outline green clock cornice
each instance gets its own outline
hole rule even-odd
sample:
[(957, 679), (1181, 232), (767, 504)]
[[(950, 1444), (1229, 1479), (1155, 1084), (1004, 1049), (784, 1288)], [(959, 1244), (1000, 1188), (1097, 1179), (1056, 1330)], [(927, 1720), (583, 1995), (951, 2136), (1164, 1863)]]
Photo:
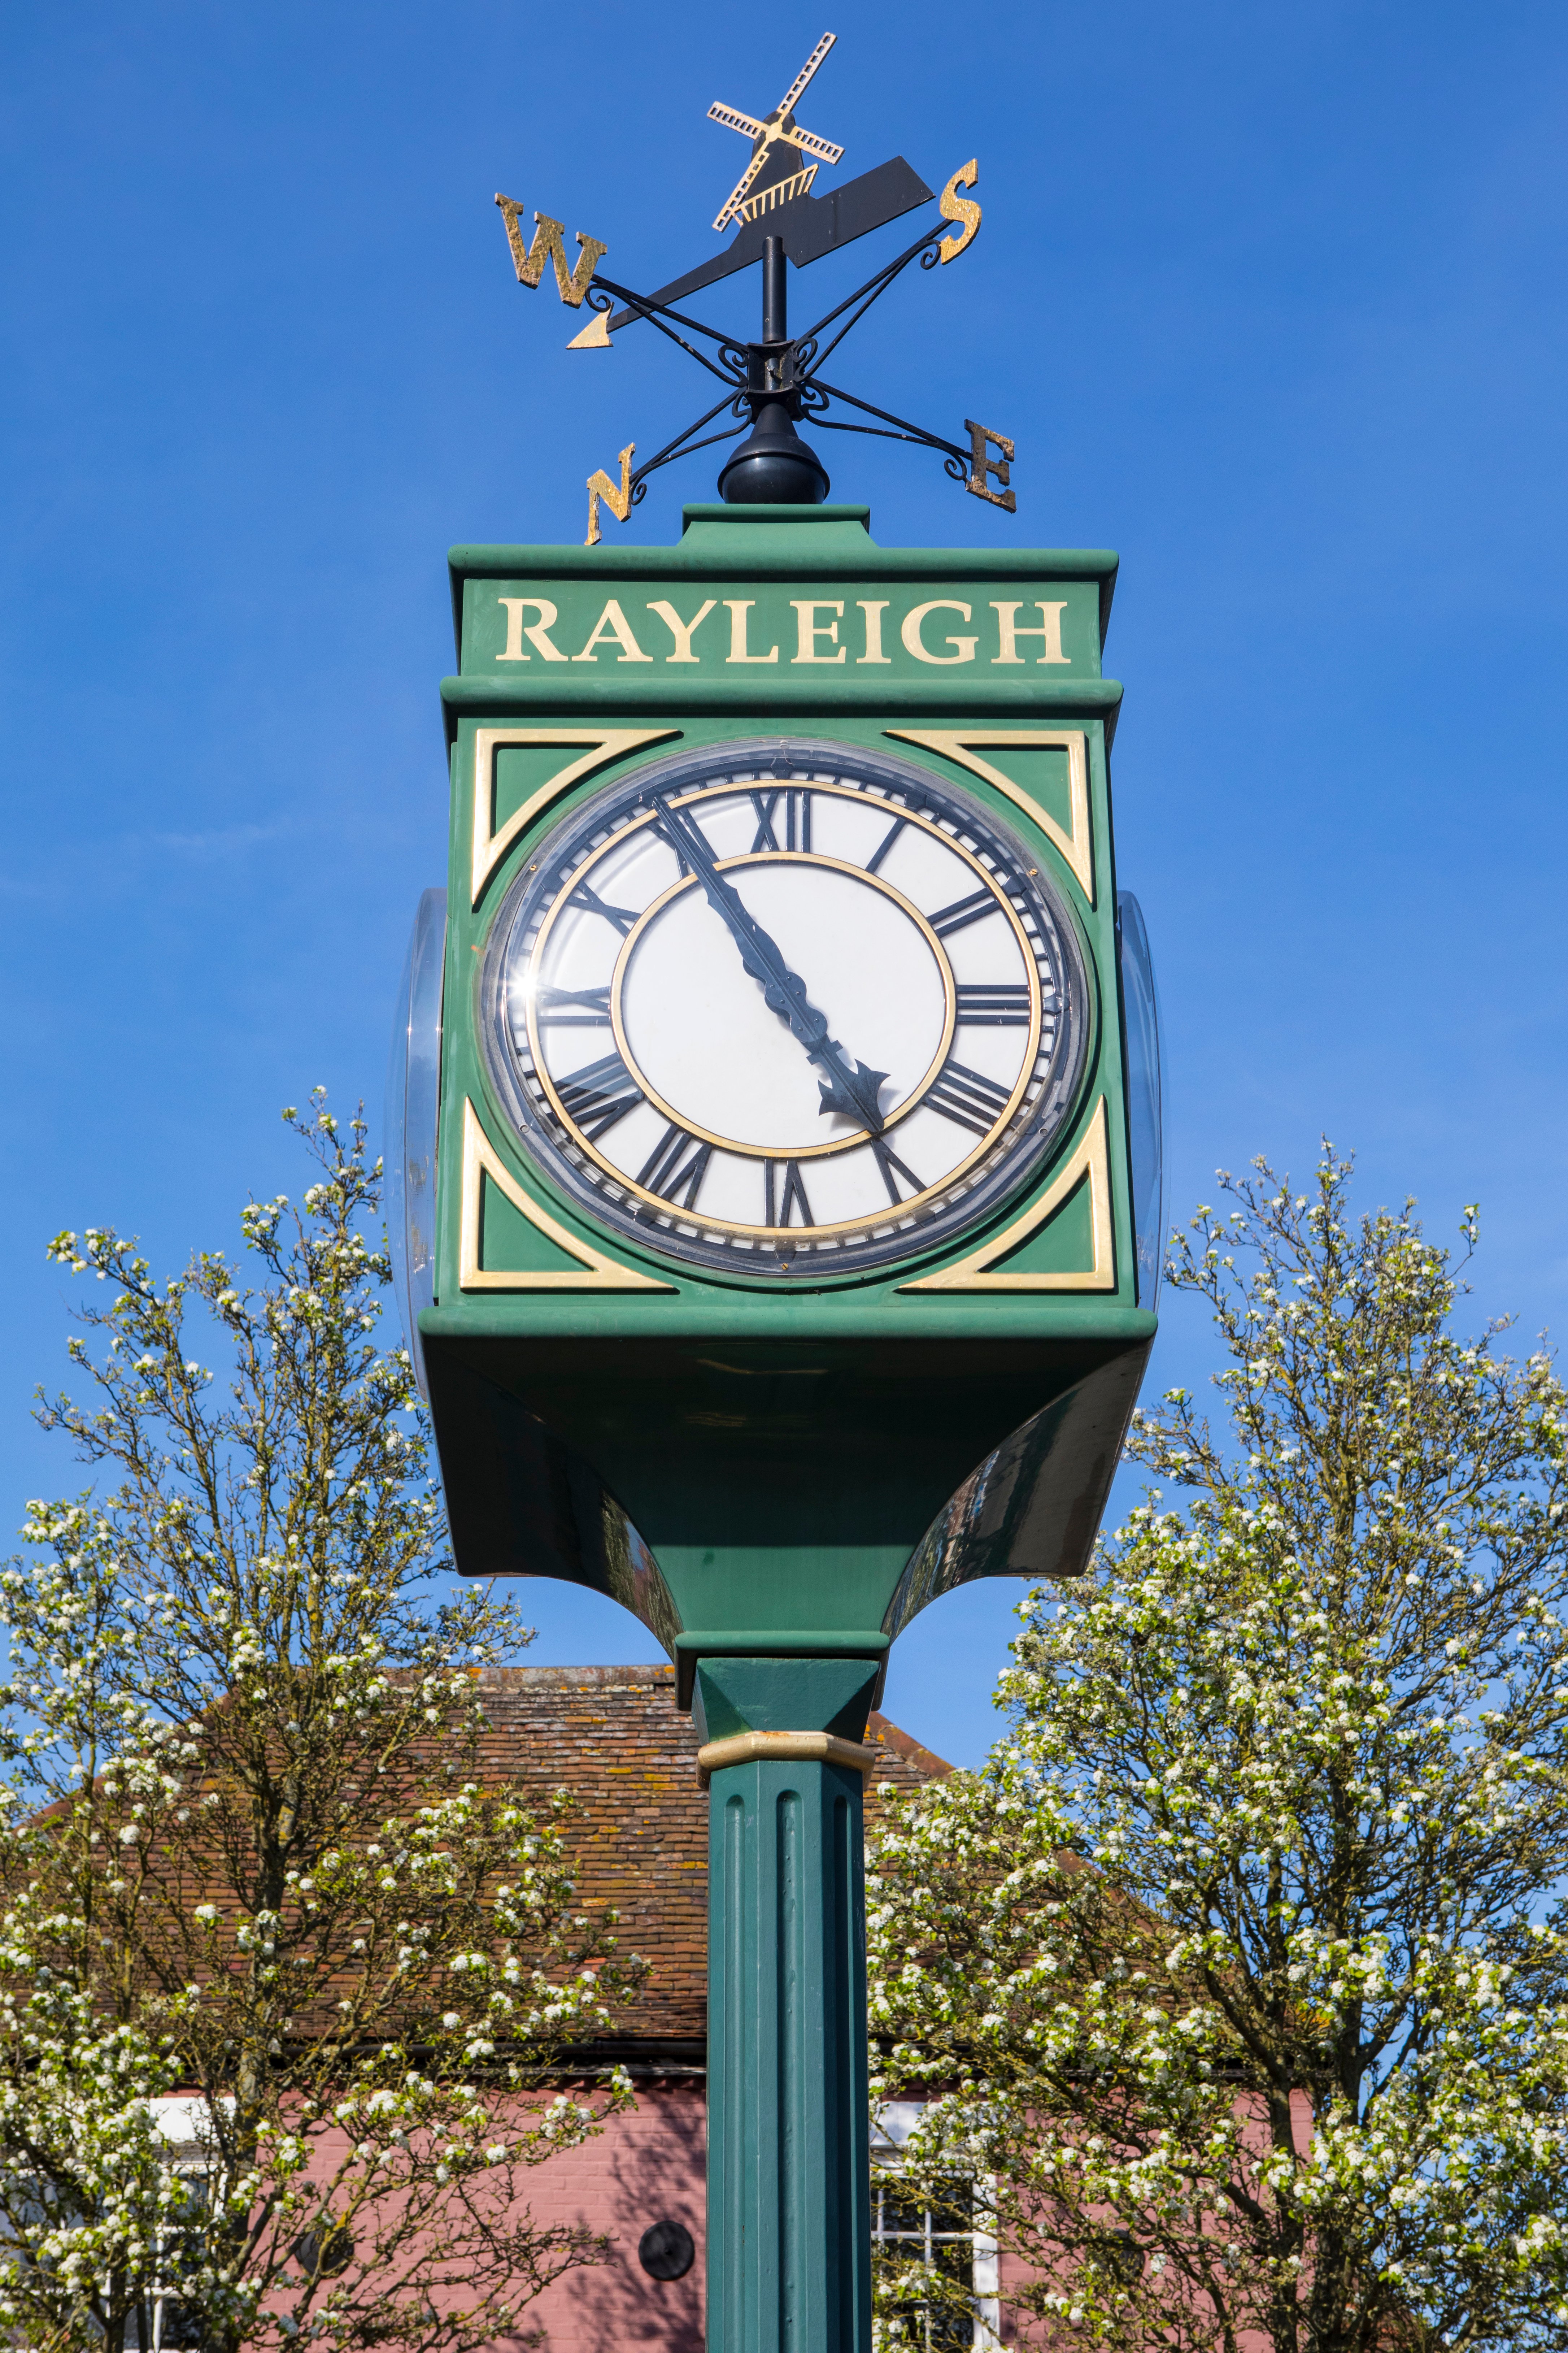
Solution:
[[(713, 717), (757, 725), (760, 698), (755, 673), (702, 678), (686, 670), (652, 678), (638, 666), (616, 664), (603, 672), (563, 678), (553, 668), (531, 676), (498, 678), (493, 672), (445, 679), (440, 685), (449, 742), (462, 715), (533, 714), (566, 723), (636, 712), (654, 721), (684, 716)], [(973, 724), (1070, 716), (1100, 717), (1111, 730), (1124, 692), (1117, 681), (975, 677), (966, 672), (961, 688), (947, 678), (884, 679), (876, 687), (876, 710), (888, 717), (939, 720), (957, 711)], [(815, 668), (793, 677), (787, 667), (768, 674), (764, 700), (772, 733), (809, 724), (811, 718), (862, 714), (868, 702), (865, 675), (847, 670), (841, 680)]]
[(601, 544), (595, 548), (554, 544), (458, 543), (448, 550), (448, 568), (458, 577), (510, 577), (522, 572), (532, 577), (651, 577), (686, 571), (702, 577), (715, 565), (741, 565), (759, 577), (781, 578), (831, 571), (837, 576), (860, 577), (870, 556), (878, 575), (903, 579), (944, 578), (957, 573), (969, 579), (1093, 579), (1106, 584), (1108, 605), (1121, 559), (1114, 551), (952, 547), (902, 548), (879, 545), (867, 529), (868, 506), (781, 507), (687, 504), (682, 538), (675, 544)]

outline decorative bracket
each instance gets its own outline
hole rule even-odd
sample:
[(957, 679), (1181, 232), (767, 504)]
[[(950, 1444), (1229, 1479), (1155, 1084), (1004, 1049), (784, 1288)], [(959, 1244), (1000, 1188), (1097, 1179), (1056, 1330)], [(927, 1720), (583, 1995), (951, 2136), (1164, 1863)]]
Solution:
[[(561, 1224), (517, 1183), (489, 1143), (471, 1102), (465, 1097), (461, 1192), (459, 1288), (464, 1291), (547, 1291), (551, 1292), (672, 1291), (678, 1286), (658, 1281), (594, 1248)], [(488, 1178), (511, 1205), (551, 1245), (576, 1262), (574, 1270), (489, 1271), (482, 1266), (483, 1185)]]
[[(1095, 902), (1092, 845), (1089, 814), (1086, 734), (1082, 729), (1026, 732), (888, 730), (886, 734), (935, 751), (984, 780), (1013, 801), (1050, 840), (1063, 857), (1091, 908)], [(973, 747), (982, 745), (995, 749), (1064, 748), (1068, 758), (1069, 829), (1065, 829), (1030, 795), (990, 763), (974, 755)]]
[[(680, 729), (640, 730), (558, 727), (509, 728), (476, 729), (474, 746), (471, 872), (471, 903), (477, 906), (487, 881), (517, 838), (542, 809), (584, 776), (642, 745), (679, 734)], [(592, 747), (549, 777), (499, 829), (492, 828), (492, 801), (495, 753), (503, 746), (565, 746), (581, 744)]]
[[(900, 1285), (901, 1292), (949, 1292), (1022, 1293), (1110, 1291), (1115, 1287), (1113, 1235), (1110, 1217), (1106, 1103), (1101, 1095), (1079, 1147), (1047, 1191), (1007, 1228), (963, 1259), (931, 1275)], [(1035, 1272), (993, 1271), (1002, 1261), (1040, 1230), (1086, 1179), (1090, 1188), (1091, 1268), (1081, 1271)]]

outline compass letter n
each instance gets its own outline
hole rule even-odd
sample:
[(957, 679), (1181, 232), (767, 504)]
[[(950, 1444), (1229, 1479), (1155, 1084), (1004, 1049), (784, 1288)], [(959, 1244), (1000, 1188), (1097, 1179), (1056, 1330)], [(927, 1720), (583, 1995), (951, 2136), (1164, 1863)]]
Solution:
[(630, 461), (635, 453), (635, 443), (626, 447), (618, 455), (621, 478), (618, 487), (601, 468), (588, 478), (586, 487), (589, 492), (589, 525), (584, 545), (591, 546), (600, 543), (599, 513), (601, 499), (618, 521), (625, 522), (629, 513), (632, 498)]
[(548, 216), (534, 213), (535, 232), (531, 247), (525, 247), (521, 223), (521, 204), (498, 193), (494, 201), (502, 211), (517, 278), (521, 284), (534, 290), (540, 285), (547, 261), (552, 261), (561, 299), (571, 307), (580, 307), (591, 283), (595, 268), (607, 250), (606, 245), (579, 232), (576, 238), (581, 252), (574, 270), (568, 269), (563, 242), (563, 224)]

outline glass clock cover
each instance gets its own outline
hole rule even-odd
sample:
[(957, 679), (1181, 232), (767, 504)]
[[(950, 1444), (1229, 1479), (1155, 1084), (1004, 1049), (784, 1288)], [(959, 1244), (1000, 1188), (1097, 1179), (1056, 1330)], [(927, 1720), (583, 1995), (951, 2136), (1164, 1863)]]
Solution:
[(1146, 926), (1138, 899), (1129, 891), (1118, 894), (1118, 938), (1125, 1028), (1129, 1135), (1139, 1304), (1152, 1311), (1156, 1308), (1163, 1264), (1164, 1185), (1163, 1150), (1163, 1059), (1155, 977)]
[(521, 1138), (541, 1166), (602, 1220), (673, 1258), (740, 1274), (825, 1278), (940, 1245), (1038, 1169), (1072, 1113), (1091, 1027), (1087, 961), (1062, 899), (1017, 836), (974, 797), (909, 763), (842, 744), (775, 740), (723, 745), (651, 763), (587, 800), (542, 844), (502, 902), (481, 975), (483, 1035), (490, 1076)]
[(420, 899), (398, 991), (387, 1073), (384, 1124), (385, 1211), (395, 1292), (418, 1388), (428, 1398), (417, 1314), (432, 1303), (435, 1249), (435, 1189), (447, 899), (445, 889), (430, 888)]

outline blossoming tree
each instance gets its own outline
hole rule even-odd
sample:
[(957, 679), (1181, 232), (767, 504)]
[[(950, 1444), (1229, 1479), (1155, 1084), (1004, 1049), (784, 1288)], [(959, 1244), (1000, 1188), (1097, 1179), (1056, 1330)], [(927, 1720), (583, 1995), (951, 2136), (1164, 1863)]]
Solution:
[(476, 1674), (528, 1636), (484, 1591), (433, 1595), (443, 1538), (406, 1354), (377, 1347), (378, 1295), (390, 1270), (373, 1238), (380, 1179), (357, 1119), (345, 1138), (320, 1096), (295, 1125), (317, 1162), (301, 1206), (252, 1204), (242, 1221), (257, 1284), (216, 1253), (160, 1287), (133, 1247), (108, 1230), (58, 1236), (51, 1255), (110, 1286), (70, 1347), (93, 1402), (52, 1401), (41, 1412), (104, 1477), (97, 1496), (31, 1508), (27, 1558), (0, 1578), (0, 1620), (8, 1648), (0, 1830), (0, 2333), (57, 2352), (171, 2343), (221, 2353), (312, 2341), (462, 2353), (523, 2327), (526, 2305), (550, 2279), (598, 2252), (591, 2233), (531, 2220), (529, 2169), (591, 2133), (628, 2086), (569, 2097), (549, 2073), (564, 2043), (596, 2032), (637, 1965), (612, 1957), (605, 1923), (575, 1915), (558, 1819), (534, 1820), (478, 1753), (485, 1730)]
[[(1458, 1270), (1405, 1213), (1351, 1218), (1348, 1165), (1325, 1155), (1310, 1195), (1295, 1195), (1262, 1164), (1173, 1246), (1173, 1282), (1209, 1303), (1227, 1362), (1217, 1378), (1232, 1432), (1224, 1444), (1183, 1390), (1135, 1423), (1130, 1451), (1188, 1498), (1180, 1511), (1154, 1497), (1108, 1541), (1084, 1586), (1032, 1592), (1003, 1693), (1012, 1724), (983, 1772), (954, 1775), (895, 1811), (871, 1884), (876, 2097), (927, 2100), (904, 2157), (906, 2200), (976, 2183), (1014, 2267), (1007, 2299), (1047, 2344), (1359, 2353), (1391, 2348), (1540, 2348), (1568, 2344), (1568, 1533), (1567, 1402), (1544, 1354), (1513, 1365), (1498, 1354), (1499, 1325), (1468, 1341), (1450, 1328)], [(883, 2267), (883, 2330), (963, 2294), (915, 2252)]]

